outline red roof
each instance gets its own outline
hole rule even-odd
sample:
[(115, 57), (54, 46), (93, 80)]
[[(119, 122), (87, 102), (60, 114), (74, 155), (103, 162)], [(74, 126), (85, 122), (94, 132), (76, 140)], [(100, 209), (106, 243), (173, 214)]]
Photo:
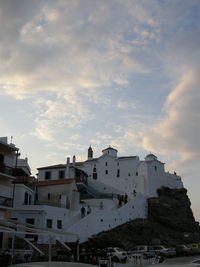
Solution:
[(71, 184), (74, 179), (61, 179), (57, 180), (48, 180), (35, 182), (31, 185), (36, 186), (41, 186), (52, 185), (67, 184)]

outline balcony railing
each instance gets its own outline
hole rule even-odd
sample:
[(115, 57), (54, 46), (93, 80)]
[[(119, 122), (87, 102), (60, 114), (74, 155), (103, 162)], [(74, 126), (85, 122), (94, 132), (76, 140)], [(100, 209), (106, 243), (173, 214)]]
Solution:
[(1, 173), (12, 176), (14, 175), (14, 169), (10, 167), (6, 166), (4, 166), (0, 165), (0, 173)]

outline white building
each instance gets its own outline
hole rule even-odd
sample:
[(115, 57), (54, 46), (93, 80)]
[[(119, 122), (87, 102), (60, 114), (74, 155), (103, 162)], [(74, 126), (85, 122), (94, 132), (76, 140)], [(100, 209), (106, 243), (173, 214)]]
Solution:
[[(130, 220), (138, 218), (146, 218), (147, 214), (147, 198), (157, 196), (157, 189), (163, 186), (171, 188), (182, 188), (183, 185), (180, 177), (175, 174), (170, 174), (164, 171), (164, 163), (160, 162), (154, 154), (148, 154), (142, 162), (138, 156), (118, 157), (116, 149), (109, 147), (103, 150), (101, 156), (97, 158), (93, 158), (93, 152), (91, 146), (88, 150), (88, 159), (83, 162), (77, 162), (74, 155), (72, 162), (67, 157), (67, 163), (38, 168), (38, 181), (32, 184), (35, 188), (35, 202), (26, 207), (22, 202), (18, 205), (18, 209), (13, 215), (21, 221), (25, 223), (30, 221), (36, 225), (54, 231), (64, 231), (72, 234), (57, 237), (64, 242), (75, 241), (79, 238), (80, 242), (84, 242), (91, 236), (100, 232), (111, 229)], [(128, 195), (128, 202), (119, 207), (119, 196), (123, 196)], [(38, 241), (40, 243), (47, 242), (46, 237), (40, 237)], [(82, 217), (81, 210), (84, 206), (86, 214)], [(87, 215), (87, 209), (91, 211)]]
[[(154, 154), (148, 154), (142, 162), (137, 156), (118, 157), (116, 149), (109, 147), (103, 150), (101, 155), (97, 158), (93, 158), (93, 152), (91, 147), (89, 147), (87, 160), (82, 162), (76, 162), (76, 158), (74, 155), (71, 163), (68, 157), (66, 164), (59, 164), (38, 168), (38, 179), (36, 180), (31, 176), (31, 172), (27, 159), (20, 159), (18, 149), (12, 144), (8, 144), (6, 138), (0, 138), (0, 219), (6, 220), (10, 218), (20, 224), (23, 229), (31, 228), (41, 233), (34, 239), (39, 243), (49, 243), (49, 234), (51, 232), (53, 241), (69, 242), (79, 240), (83, 242), (93, 235), (113, 228), (134, 219), (147, 217), (147, 199), (150, 197), (157, 197), (157, 189), (163, 186), (171, 188), (182, 188), (183, 186), (180, 176), (166, 172), (164, 168), (164, 163), (160, 162)], [(127, 196), (127, 200), (122, 202), (122, 196)], [(11, 203), (14, 195), (14, 203)], [(21, 234), (20, 237), (26, 237)], [(15, 181), (12, 185), (11, 181)]]
[[(0, 220), (1, 220), (5, 221), (9, 219), (11, 215), (11, 211), (13, 203), (13, 188), (12, 184), (13, 180), (15, 180), (14, 172), (16, 164), (16, 160), (18, 153), (18, 148), (14, 146), (16, 145), (10, 144), (8, 142), (7, 137), (1, 137), (0, 140)], [(5, 233), (1, 232), (0, 233), (0, 247), (6, 247), (8, 239), (8, 237)]]

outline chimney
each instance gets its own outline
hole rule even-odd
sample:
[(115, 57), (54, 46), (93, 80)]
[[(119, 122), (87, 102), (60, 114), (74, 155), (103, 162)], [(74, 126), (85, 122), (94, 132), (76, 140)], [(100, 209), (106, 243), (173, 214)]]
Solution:
[(76, 158), (75, 154), (73, 157), (73, 166), (75, 166)]
[(69, 168), (70, 164), (70, 157), (67, 157), (66, 170), (66, 178), (69, 178), (70, 176), (70, 172)]

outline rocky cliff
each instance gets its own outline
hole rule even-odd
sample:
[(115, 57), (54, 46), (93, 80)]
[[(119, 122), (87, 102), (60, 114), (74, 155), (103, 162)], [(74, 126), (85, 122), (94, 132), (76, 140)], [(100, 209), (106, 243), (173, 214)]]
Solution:
[(96, 247), (101, 248), (109, 246), (118, 246), (123, 247), (126, 249), (131, 249), (138, 244), (163, 244), (171, 246), (178, 244), (196, 242), (200, 241), (200, 230), (199, 223), (195, 222), (191, 208), (191, 204), (187, 194), (187, 189), (171, 189), (164, 187), (158, 190), (158, 198), (150, 198), (148, 201), (148, 219), (139, 219), (131, 221), (107, 232), (103, 232), (92, 238), (84, 245), (95, 248)]

